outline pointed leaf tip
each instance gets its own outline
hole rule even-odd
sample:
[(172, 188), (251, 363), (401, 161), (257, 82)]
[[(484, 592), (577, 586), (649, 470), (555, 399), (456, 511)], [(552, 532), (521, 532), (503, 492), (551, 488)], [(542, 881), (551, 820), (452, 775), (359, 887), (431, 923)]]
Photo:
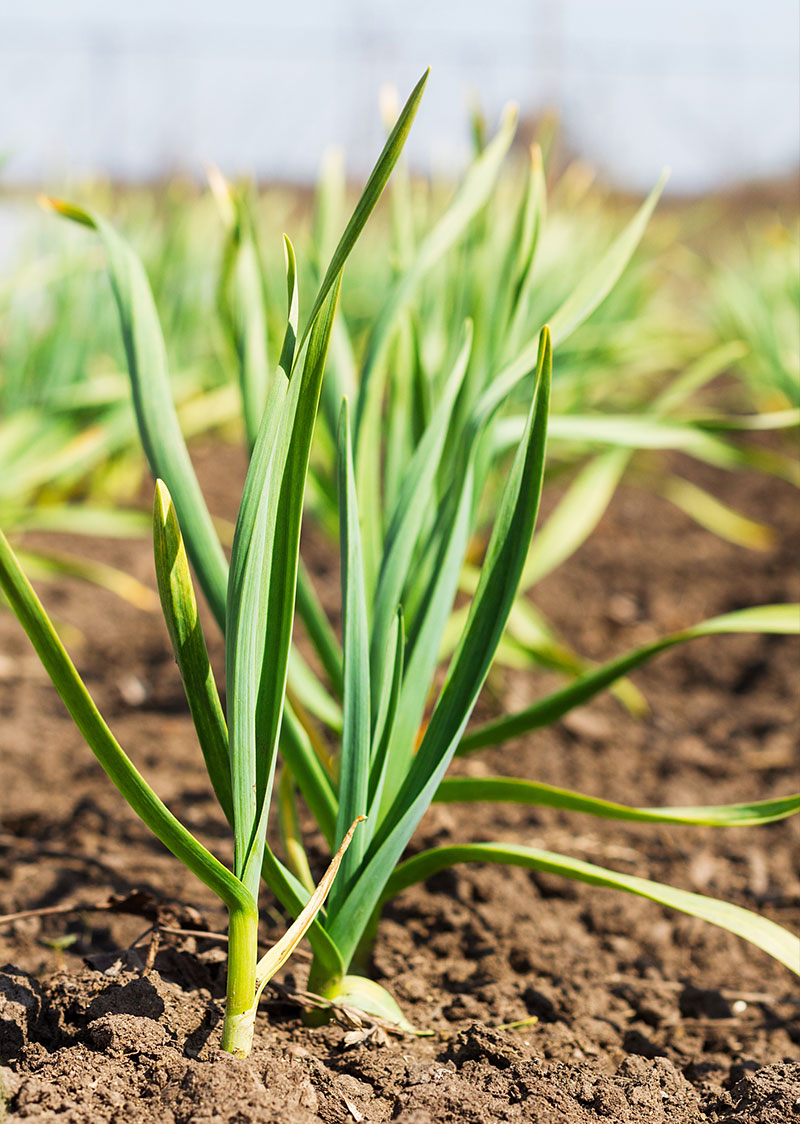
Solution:
[(210, 161), (204, 164), (204, 169), (211, 193), (214, 198), (225, 226), (230, 230), (234, 227), (236, 220), (236, 211), (233, 188), (216, 164)]
[(75, 222), (93, 229), (96, 224), (87, 211), (80, 207), (65, 200), (43, 194), (37, 195), (37, 201), (44, 209), (52, 211)]
[(350, 842), (357, 827), (360, 823), (365, 822), (368, 818), (366, 814), (359, 814), (353, 821), (346, 833), (343, 839), (339, 849), (343, 853), (349, 846)]
[(166, 523), (169, 510), (172, 506), (173, 501), (167, 485), (162, 479), (158, 478), (155, 483), (154, 498), (154, 506), (162, 522)]

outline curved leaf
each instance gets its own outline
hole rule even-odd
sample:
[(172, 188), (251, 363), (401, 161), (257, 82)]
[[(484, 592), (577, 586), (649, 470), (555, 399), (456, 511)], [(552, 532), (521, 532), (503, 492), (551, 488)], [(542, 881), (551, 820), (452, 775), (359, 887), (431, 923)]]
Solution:
[(615, 803), (547, 785), (509, 777), (457, 777), (443, 779), (434, 797), (436, 803), (473, 802), (506, 802), (537, 806), (548, 806), (618, 820), (658, 823), (690, 824), (723, 827), (737, 827), (764, 824), (786, 818), (800, 811), (800, 793), (775, 799), (738, 804), (689, 807), (639, 808)]
[(108, 590), (142, 611), (151, 612), (157, 610), (158, 600), (152, 589), (124, 571), (95, 560), (53, 550), (32, 550), (18, 547), (18, 558), (34, 578), (56, 576), (71, 576)]
[(578, 283), (568, 297), (550, 319), (550, 327), (555, 348), (568, 337), (602, 302), (616, 283), (632, 256), (642, 237), (668, 178), (669, 172), (665, 170), (657, 183), (637, 212), (603, 257)]
[(663, 496), (699, 524), (725, 540), (755, 550), (767, 550), (775, 544), (777, 536), (773, 528), (745, 517), (690, 481), (676, 475), (668, 475), (659, 481), (657, 489)]
[(392, 995), (383, 987), (373, 980), (363, 976), (348, 974), (322, 990), (321, 998), (328, 1000), (332, 1003), (346, 1005), (395, 1025), (407, 1033), (417, 1036), (432, 1035), (434, 1031), (423, 1031), (416, 1028), (405, 1018), (399, 1005)]
[(227, 578), (227, 564), (193, 468), (180, 427), (171, 392), (166, 352), (157, 313), (145, 271), (137, 255), (106, 221), (94, 214), (60, 200), (47, 200), (48, 204), (60, 214), (95, 230), (101, 237), (108, 259), (108, 266), (119, 315), (140, 436), (154, 478), (160, 478), (167, 484), (176, 506), (192, 563), (196, 570), (203, 590), (220, 628), (224, 631)]
[[(298, 919), (309, 900), (309, 892), (297, 878), (277, 858), (267, 845), (264, 851), (262, 866), (262, 877), (283, 907), (294, 917)], [(313, 950), (316, 961), (328, 978), (340, 978), (344, 973), (344, 963), (338, 950), (318, 918), (314, 918), (307, 931), (307, 935)]]
[(800, 633), (800, 604), (756, 606), (713, 618), (635, 649), (600, 666), (558, 691), (536, 702), (522, 711), (486, 724), (466, 734), (457, 751), (462, 755), (489, 745), (493, 745), (554, 722), (654, 656), (678, 644), (713, 634), (738, 633), (767, 633), (788, 635)]
[(351, 825), (321, 879), (310, 895), (302, 910), (288, 930), (259, 961), (256, 968), (256, 987), (253, 1007), (257, 1006), (262, 991), (265, 985), (287, 961), (305, 934), (309, 931), (334, 884), (342, 862), (359, 824), (363, 821), (364, 817), (358, 817)]
[(165, 846), (233, 910), (244, 910), (251, 915), (255, 907), (253, 897), (233, 874), (196, 840), (156, 795), (121, 748), (102, 717), (59, 638), (44, 609), (22, 571), (4, 535), (0, 531), (0, 586), (73, 720), (102, 767), (132, 809)]
[(398, 866), (386, 887), (384, 901), (413, 884), (424, 880), (441, 870), (463, 862), (491, 862), (547, 872), (600, 887), (622, 890), (702, 919), (729, 931), (762, 949), (796, 974), (800, 975), (800, 940), (778, 924), (733, 904), (634, 876), (622, 874), (585, 862), (554, 853), (529, 847), (489, 842), (443, 847), (423, 852)]

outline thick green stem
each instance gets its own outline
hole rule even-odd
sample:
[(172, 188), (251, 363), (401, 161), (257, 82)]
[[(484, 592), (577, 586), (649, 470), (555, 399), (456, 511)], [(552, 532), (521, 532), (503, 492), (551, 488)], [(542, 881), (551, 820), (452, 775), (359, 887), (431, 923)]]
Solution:
[(381, 915), (381, 906), (379, 905), (374, 911), (360, 938), (348, 968), (360, 975), (367, 975)]
[(315, 952), (309, 971), (308, 990), (313, 993), (326, 996), (331, 992), (339, 989), (346, 975), (352, 971), (361, 976), (367, 975), (381, 915), (382, 902), (373, 912), (359, 939), (351, 958), (345, 963), (341, 963), (338, 971), (332, 970), (332, 966)]
[[(314, 956), (309, 973), (307, 988), (310, 993), (324, 997), (331, 993), (336, 993), (343, 984), (344, 980), (344, 974), (331, 974), (320, 961), (318, 957)], [(303, 1023), (310, 1027), (318, 1027), (327, 1023), (330, 1019), (330, 1011), (325, 1009), (309, 1008), (303, 1014)]]
[(307, 989), (315, 995), (324, 995), (327, 991), (340, 985), (344, 977), (344, 973), (332, 974), (315, 954), (310, 967)]
[(258, 959), (258, 916), (256, 910), (231, 910), (229, 917), (229, 944), (226, 1004), (221, 1048), (239, 1058), (248, 1057), (252, 1047), (255, 1016), (256, 967)]

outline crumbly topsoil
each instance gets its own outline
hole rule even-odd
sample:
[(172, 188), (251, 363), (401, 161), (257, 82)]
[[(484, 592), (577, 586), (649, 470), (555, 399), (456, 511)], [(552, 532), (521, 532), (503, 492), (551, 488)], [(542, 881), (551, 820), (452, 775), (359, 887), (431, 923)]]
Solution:
[[(262, 1002), (251, 1059), (239, 1063), (218, 1051), (225, 972), (223, 945), (208, 937), (163, 932), (157, 947), (147, 933), (156, 917), (163, 929), (219, 933), (226, 919), (212, 898), (147, 832), (124, 806), (76, 733), (13, 618), (0, 612), (0, 913), (123, 900), (125, 909), (52, 914), (0, 926), (0, 1103), (11, 1121), (188, 1124), (395, 1121), (410, 1124), (489, 1121), (776, 1124), (800, 1119), (800, 1011), (795, 980), (785, 969), (729, 934), (640, 900), (517, 870), (462, 866), (404, 893), (386, 911), (375, 950), (372, 973), (397, 996), (413, 1024), (434, 1031), (431, 1037), (395, 1037), (345, 1019), (319, 1029), (305, 1028), (296, 996), (305, 983), (308, 955), (296, 956)], [(641, 805), (713, 803), (776, 795), (797, 789), (798, 645), (794, 639), (742, 636), (700, 641), (664, 656), (634, 676), (652, 706), (649, 718), (634, 719), (606, 694), (553, 728), (462, 762), (467, 773), (505, 772)], [(797, 493), (777, 480), (738, 478), (676, 462), (678, 468), (744, 512), (780, 529), (779, 545), (761, 554), (720, 542), (659, 499), (626, 486), (589, 544), (536, 590), (535, 599), (580, 653), (598, 659), (704, 617), (760, 602), (800, 599)], [(423, 820), (413, 847), (485, 838), (529, 843), (734, 901), (799, 929), (798, 822), (729, 831), (618, 824), (546, 809), (435, 806)], [(57, 582), (42, 591), (113, 730), (163, 798), (220, 857), (230, 858), (229, 841), (206, 780), (161, 620), (78, 583)], [(216, 511), (230, 518), (243, 463), (230, 449), (208, 445), (196, 455)], [(484, 712), (518, 708), (558, 681), (548, 675), (493, 673), (481, 704)], [(90, 543), (94, 555), (152, 581), (147, 543)], [(323, 545), (309, 538), (304, 547), (323, 594), (336, 601), (336, 570)], [(279, 934), (285, 919), (266, 908), (264, 942)], [(318, 873), (325, 862), (318, 838), (308, 835)], [(213, 660), (221, 647), (208, 623)]]

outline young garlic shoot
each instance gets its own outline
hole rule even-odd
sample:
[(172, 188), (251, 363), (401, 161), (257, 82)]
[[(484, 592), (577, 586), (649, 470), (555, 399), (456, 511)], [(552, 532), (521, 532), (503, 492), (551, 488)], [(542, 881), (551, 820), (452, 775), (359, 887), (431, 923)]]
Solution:
[[(418, 333), (425, 314), (444, 323), (444, 309), (464, 308), (464, 289), (481, 270), (463, 265), (513, 137), (516, 113), (507, 110), (495, 136), (484, 145), (448, 208), (417, 245), (410, 238), (364, 345), (359, 369), (341, 315), (335, 347), (331, 327), (342, 267), (399, 154), (424, 86), (424, 78), (408, 100), (324, 274), (305, 329), (299, 330), (296, 265), (287, 239), (287, 326), (278, 367), (265, 386), (259, 338), (265, 320), (252, 223), (234, 220), (240, 197), (231, 192), (235, 241), (225, 260), (250, 459), (229, 574), (172, 408), (164, 345), (149, 287), (137, 258), (105, 222), (62, 205), (58, 209), (97, 229), (105, 246), (124, 336), (138, 425), (153, 473), (169, 485), (197, 576), (227, 640), (230, 762), (240, 762), (226, 795), (222, 733), (201, 743), (222, 805), (229, 797), (237, 836), (235, 874), (253, 901), (261, 877), (289, 912), (299, 918), (312, 897), (302, 839), (293, 822), (292, 803), (298, 791), (333, 855), (339, 853), (353, 819), (367, 815), (341, 865), (327, 904), (307, 930), (314, 957), (308, 986), (328, 999), (360, 1007), (409, 1027), (393, 997), (366, 974), (382, 907), (394, 895), (453, 863), (479, 861), (518, 865), (636, 894), (726, 928), (797, 971), (800, 941), (780, 926), (738, 906), (547, 851), (498, 841), (446, 845), (404, 858), (406, 847), (431, 802), (521, 802), (621, 820), (723, 826), (764, 825), (800, 811), (800, 795), (720, 806), (638, 808), (546, 786), (524, 778), (445, 776), (454, 758), (551, 723), (605, 689), (616, 689), (633, 709), (641, 700), (625, 676), (666, 649), (704, 636), (748, 632), (780, 635), (800, 632), (800, 609), (795, 605), (756, 606), (702, 622), (598, 665), (588, 665), (558, 643), (522, 592), (584, 542), (613, 493), (632, 447), (681, 433), (696, 454), (723, 464), (733, 448), (715, 435), (660, 419), (553, 416), (550, 408), (553, 356), (611, 291), (638, 245), (663, 184), (663, 178), (596, 264), (584, 271), (546, 325), (528, 303), (545, 215), (541, 163), (534, 157), (511, 239), (494, 263), (491, 333), (484, 322), (461, 320), (434, 362), (420, 349)], [(343, 638), (341, 646), (298, 556), (302, 495), (326, 359), (327, 370), (315, 471), (316, 514), (327, 528), (339, 527)], [(572, 680), (519, 713), (468, 726), (489, 669), (521, 637)], [(606, 445), (534, 539), (548, 440)], [(282, 784), (287, 867), (264, 845), (265, 807), (278, 741), (289, 780)], [(297, 607), (325, 674), (292, 664), (288, 657), (297, 582)], [(260, 675), (245, 661), (253, 623), (275, 648)], [(241, 1026), (246, 1026), (257, 980), (253, 969), (235, 1003)], [(270, 750), (269, 768), (253, 753), (256, 709)], [(471, 545), (486, 538), (488, 543), (479, 567), (468, 557)], [(408, 215), (398, 198), (395, 230), (409, 232)], [(252, 578), (268, 566), (268, 587)], [(464, 609), (454, 607), (460, 591), (470, 597)]]

